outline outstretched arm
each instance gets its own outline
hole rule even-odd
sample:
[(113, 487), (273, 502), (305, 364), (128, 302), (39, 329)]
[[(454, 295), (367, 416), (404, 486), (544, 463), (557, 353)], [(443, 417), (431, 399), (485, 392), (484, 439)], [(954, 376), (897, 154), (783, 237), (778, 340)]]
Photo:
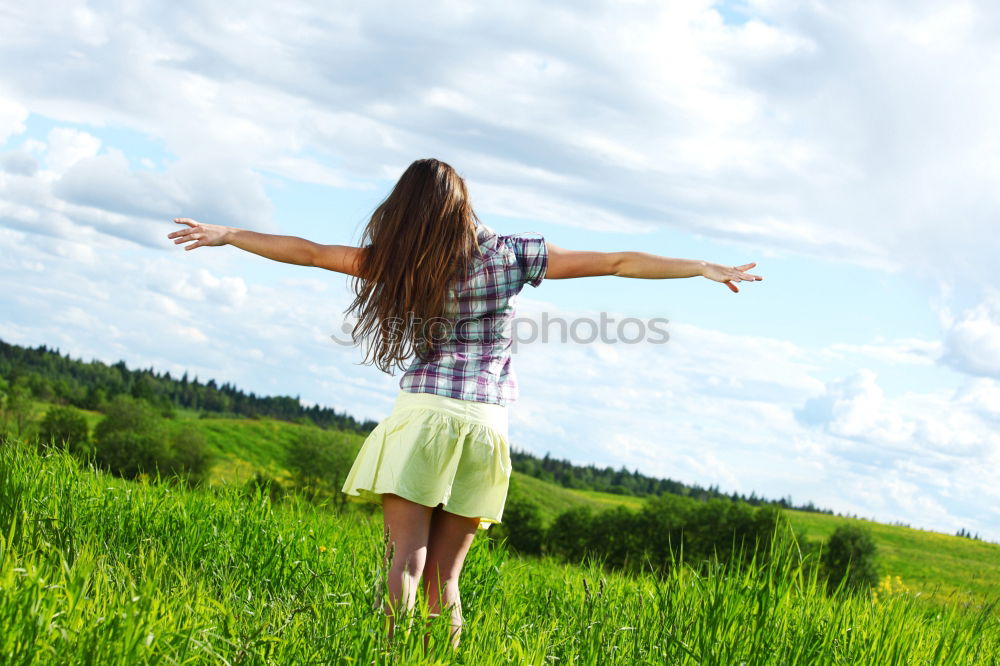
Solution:
[(613, 276), (652, 279), (683, 278), (700, 276), (726, 284), (735, 294), (739, 291), (734, 282), (763, 280), (761, 276), (745, 273), (757, 263), (752, 263), (731, 267), (699, 260), (672, 258), (641, 252), (601, 252), (568, 250), (546, 243), (548, 262), (545, 279), (561, 279), (594, 276)]
[(189, 250), (204, 246), (230, 245), (272, 260), (298, 265), (318, 267), (355, 276), (359, 276), (364, 249), (355, 247), (338, 245), (321, 245), (300, 237), (266, 234), (238, 228), (197, 222), (188, 218), (176, 218), (174, 222), (188, 226), (167, 235), (177, 244), (194, 241), (183, 249)]

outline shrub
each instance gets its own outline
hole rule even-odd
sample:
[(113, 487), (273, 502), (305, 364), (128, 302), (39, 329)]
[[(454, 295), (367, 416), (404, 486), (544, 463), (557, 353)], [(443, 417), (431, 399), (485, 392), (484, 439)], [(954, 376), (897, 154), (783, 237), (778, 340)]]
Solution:
[(592, 530), (593, 512), (589, 507), (574, 507), (558, 515), (549, 528), (546, 535), (546, 550), (551, 553), (571, 562), (580, 562), (584, 558), (588, 551), (589, 536)]
[(141, 474), (153, 475), (159, 472), (164, 475), (169, 472), (171, 460), (171, 450), (165, 433), (160, 427), (152, 430), (141, 432), (126, 429), (120, 430), (103, 431), (96, 439), (95, 458), (97, 464), (119, 476), (130, 479), (135, 479)]
[(682, 543), (686, 536), (686, 528), (694, 522), (694, 507), (697, 503), (690, 498), (669, 494), (664, 494), (646, 500), (640, 512), (638, 530), (644, 535), (647, 556), (662, 572), (669, 570), (673, 562), (683, 557), (687, 562), (693, 559), (687, 542)]
[(846, 590), (853, 591), (869, 590), (878, 583), (879, 578), (875, 561), (876, 546), (868, 531), (858, 526), (842, 525), (833, 532), (828, 540), (822, 556), (822, 563), (827, 576), (828, 592), (833, 592), (842, 581)]
[(53, 406), (47, 412), (40, 425), (39, 440), (42, 445), (59, 446), (80, 457), (88, 457), (92, 452), (89, 439), (89, 430), (86, 417), (78, 409), (67, 406)]
[(587, 548), (589, 552), (599, 554), (606, 565), (615, 568), (631, 568), (635, 570), (643, 568), (646, 552), (646, 534), (641, 531), (642, 522), (640, 513), (622, 506), (598, 512), (593, 519), (588, 537)]
[(5, 433), (10, 427), (18, 438), (27, 438), (30, 429), (32, 418), (32, 394), (28, 378), (23, 376), (18, 378), (12, 383), (4, 382), (3, 391), (0, 397), (0, 427)]
[(177, 475), (193, 486), (206, 478), (213, 460), (210, 450), (201, 432), (189, 424), (168, 430), (159, 409), (140, 399), (121, 393), (106, 405), (105, 418), (95, 427), (95, 462), (118, 476), (133, 479), (142, 474), (153, 475), (158, 473), (162, 476)]
[(327, 431), (312, 427), (302, 429), (287, 451), (286, 458), (286, 465), (293, 476), (299, 489), (310, 499), (332, 495), (339, 504), (346, 500), (339, 491), (352, 465), (357, 452), (342, 433)]
[(170, 447), (155, 409), (144, 400), (134, 398), (126, 394), (120, 394), (105, 404), (105, 417), (97, 425), (94, 432), (95, 448), (95, 460), (97, 464), (117, 475), (132, 479), (142, 474), (154, 474), (161, 469), (166, 473), (170, 458)]
[(120, 394), (105, 404), (104, 412), (105, 418), (95, 426), (95, 440), (100, 440), (103, 436), (112, 432), (126, 431), (141, 432), (151, 431), (160, 425), (160, 419), (156, 409), (144, 400), (134, 398), (126, 394)]
[(503, 512), (502, 521), (498, 526), (491, 528), (492, 536), (497, 539), (506, 538), (509, 546), (514, 550), (523, 554), (540, 554), (544, 540), (545, 532), (538, 505), (533, 502), (518, 495), (507, 498)]
[(169, 435), (169, 462), (167, 466), (168, 471), (181, 477), (190, 485), (196, 485), (207, 480), (212, 465), (215, 459), (202, 432), (191, 424), (185, 423)]

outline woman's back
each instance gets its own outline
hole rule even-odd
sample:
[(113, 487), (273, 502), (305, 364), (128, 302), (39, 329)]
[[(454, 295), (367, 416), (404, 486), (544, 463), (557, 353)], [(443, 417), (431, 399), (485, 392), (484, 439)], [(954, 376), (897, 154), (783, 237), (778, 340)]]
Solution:
[(527, 283), (537, 287), (545, 276), (548, 258), (544, 238), (521, 234), (500, 235), (482, 223), (476, 226), (479, 251), (467, 278), (451, 287), (446, 315), (439, 321), (428, 322), (437, 347), (428, 360), (415, 359), (406, 370), (400, 382), (400, 389), (413, 393), (431, 393), (459, 399), (505, 405), (517, 399), (518, 391), (516, 376), (511, 366), (513, 323), (517, 296)]

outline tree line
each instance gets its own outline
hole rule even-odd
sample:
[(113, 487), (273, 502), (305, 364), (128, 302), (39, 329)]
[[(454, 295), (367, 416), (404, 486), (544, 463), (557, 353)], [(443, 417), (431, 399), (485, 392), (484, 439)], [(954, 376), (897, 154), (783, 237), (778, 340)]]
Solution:
[(673, 480), (647, 476), (637, 470), (629, 471), (624, 466), (617, 470), (610, 466), (602, 468), (591, 464), (586, 466), (576, 465), (567, 460), (555, 459), (546, 454), (542, 459), (525, 451), (511, 451), (511, 460), (514, 469), (532, 477), (568, 488), (597, 491), (639, 497), (650, 497), (670, 494), (705, 501), (716, 499), (745, 503), (754, 506), (768, 506), (834, 515), (832, 510), (817, 507), (810, 501), (805, 504), (795, 505), (790, 497), (773, 500), (760, 496), (753, 492), (748, 496), (734, 492), (728, 494), (720, 491), (717, 485), (704, 488), (697, 484), (691, 485)]
[[(745, 565), (766, 563), (772, 554), (771, 545), (776, 536), (791, 529), (782, 509), (773, 505), (752, 506), (745, 502), (719, 498), (703, 501), (667, 493), (647, 498), (641, 509), (635, 510), (620, 506), (600, 511), (584, 506), (571, 508), (561, 513), (547, 526), (543, 522), (539, 505), (512, 485), (500, 524), (489, 529), (489, 537), (524, 555), (549, 555), (570, 563), (593, 559), (610, 569), (631, 572), (666, 573), (680, 560), (702, 571), (712, 563), (728, 564), (737, 561)], [(824, 543), (808, 540), (802, 531), (794, 534), (807, 569), (814, 566), (831, 593), (841, 585), (849, 591), (868, 591), (879, 582), (875, 543), (868, 530), (854, 525), (842, 525), (837, 528)]]
[(110, 366), (96, 359), (89, 362), (72, 358), (44, 345), (33, 348), (16, 345), (0, 340), (0, 374), (8, 383), (21, 386), (35, 399), (100, 411), (103, 404), (121, 394), (144, 400), (162, 411), (180, 407), (216, 414), (234, 415), (254, 418), (265, 417), (294, 422), (312, 423), (323, 428), (335, 428), (364, 434), (370, 432), (377, 423), (370, 420), (361, 421), (328, 407), (302, 405), (298, 396), (259, 396), (252, 392), (247, 393), (228, 383), (218, 385), (213, 378), (203, 383), (197, 377), (189, 378), (187, 371), (179, 378), (172, 377), (169, 371), (158, 373), (152, 368), (129, 370), (123, 360)]

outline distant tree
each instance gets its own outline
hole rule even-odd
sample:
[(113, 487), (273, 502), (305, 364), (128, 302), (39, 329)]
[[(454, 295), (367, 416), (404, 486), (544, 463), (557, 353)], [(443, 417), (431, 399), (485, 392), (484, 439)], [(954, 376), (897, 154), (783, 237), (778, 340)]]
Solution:
[(36, 373), (28, 373), (24, 378), (31, 395), (41, 401), (48, 402), (52, 401), (56, 394), (56, 392), (52, 382), (49, 378)]
[(622, 506), (617, 506), (594, 515), (589, 534), (587, 548), (589, 552), (600, 553), (608, 566), (616, 568), (627, 568), (633, 570), (643, 569), (646, 555), (645, 541), (647, 536), (641, 530), (642, 521), (640, 513)]
[(16, 437), (21, 438), (26, 436), (31, 422), (32, 410), (32, 394), (27, 376), (20, 376), (14, 382), (8, 383), (0, 399), (0, 419), (4, 431), (12, 428)]
[(80, 406), (85, 409), (96, 411), (101, 411), (106, 408), (107, 398), (107, 394), (104, 388), (92, 385), (88, 388)]
[(92, 450), (89, 439), (89, 430), (86, 417), (78, 409), (68, 406), (53, 406), (47, 412), (40, 425), (39, 440), (41, 445), (49, 445), (61, 447), (76, 455), (86, 458), (91, 454)]
[(876, 545), (869, 532), (861, 527), (850, 525), (841, 525), (833, 532), (828, 540), (822, 556), (822, 562), (827, 575), (828, 592), (832, 592), (843, 580), (845, 589), (852, 591), (868, 590), (878, 583), (878, 571), (875, 563)]
[(158, 428), (152, 431), (141, 432), (128, 430), (105, 431), (95, 437), (95, 460), (98, 465), (123, 478), (133, 479), (142, 474), (153, 475), (157, 473), (167, 475), (171, 456), (170, 446), (163, 430)]
[(717, 484), (706, 489), (696, 485), (689, 486), (677, 481), (646, 476), (637, 469), (630, 471), (624, 467), (617, 469), (609, 466), (601, 468), (594, 465), (582, 466), (574, 465), (570, 461), (555, 459), (547, 452), (541, 459), (524, 451), (511, 450), (511, 460), (515, 470), (529, 476), (570, 488), (593, 490), (621, 495), (644, 497), (671, 494), (690, 497), (703, 501), (716, 498), (736, 502), (742, 502), (754, 505), (773, 504), (781, 507), (832, 514), (832, 510), (819, 509), (812, 504), (796, 507), (792, 503), (791, 497), (775, 501), (759, 497), (754, 493), (749, 497), (735, 493), (723, 493)]
[(336, 502), (341, 503), (346, 499), (338, 491), (346, 479), (356, 454), (355, 448), (349, 444), (343, 433), (322, 430), (314, 427), (303, 427), (286, 452), (286, 466), (291, 472), (298, 488), (306, 497), (314, 500), (324, 496), (333, 496)]
[(113, 473), (126, 478), (135, 478), (140, 474), (169, 473), (171, 465), (171, 444), (156, 410), (144, 400), (137, 399), (125, 394), (119, 394), (106, 405), (105, 418), (97, 424), (94, 431), (95, 459), (98, 464)]
[(215, 460), (215, 456), (209, 446), (201, 430), (190, 423), (184, 423), (169, 434), (170, 447), (169, 456), (169, 462), (166, 467), (167, 471), (177, 475), (191, 486), (197, 485), (207, 481), (212, 466)]
[(519, 553), (537, 555), (541, 553), (545, 535), (545, 531), (538, 505), (530, 500), (519, 495), (508, 497), (503, 513), (501, 525), (491, 528), (492, 537), (499, 539), (506, 538), (508, 546)]
[(125, 394), (119, 394), (107, 403), (104, 410), (105, 417), (95, 426), (95, 438), (99, 438), (103, 435), (115, 431), (128, 430), (138, 432), (151, 431), (160, 425), (160, 419), (155, 408), (144, 400), (134, 398)]
[(570, 562), (580, 562), (587, 553), (593, 522), (593, 513), (590, 508), (585, 506), (572, 508), (558, 515), (546, 532), (546, 550)]
[(645, 536), (646, 550), (652, 562), (663, 571), (669, 569), (675, 561), (697, 559), (692, 556), (689, 546), (682, 550), (686, 527), (694, 522), (695, 500), (670, 493), (647, 499), (640, 511), (638, 531)]

